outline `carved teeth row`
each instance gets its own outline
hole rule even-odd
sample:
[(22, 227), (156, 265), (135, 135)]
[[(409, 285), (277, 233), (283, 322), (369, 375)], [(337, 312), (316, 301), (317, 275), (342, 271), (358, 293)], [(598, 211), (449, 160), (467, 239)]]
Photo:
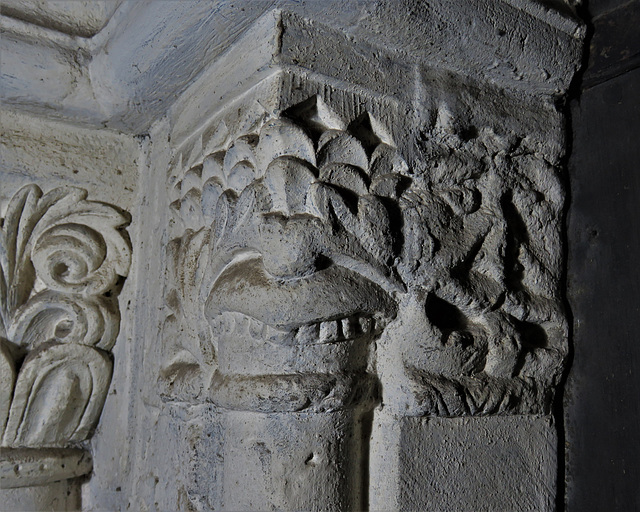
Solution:
[(328, 343), (352, 339), (371, 332), (373, 325), (372, 319), (368, 317), (351, 317), (305, 325), (299, 328), (295, 339), (301, 344), (310, 343)]
[(263, 340), (281, 344), (294, 341), (298, 344), (328, 343), (353, 339), (370, 333), (373, 329), (374, 323), (372, 317), (360, 317), (356, 316), (304, 325), (292, 331), (285, 331), (274, 328), (258, 320), (239, 314), (227, 313), (216, 318), (212, 326), (217, 334), (230, 334), (240, 336), (250, 335), (254, 340)]

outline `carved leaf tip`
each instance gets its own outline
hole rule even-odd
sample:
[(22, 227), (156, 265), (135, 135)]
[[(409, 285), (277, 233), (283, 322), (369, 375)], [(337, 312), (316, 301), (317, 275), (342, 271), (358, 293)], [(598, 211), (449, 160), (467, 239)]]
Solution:
[(0, 419), (3, 429), (2, 446), (63, 446), (86, 439), (98, 420), (111, 377), (111, 360), (108, 354), (118, 334), (120, 318), (116, 295), (119, 285), (128, 274), (131, 263), (131, 243), (124, 229), (131, 222), (128, 214), (112, 205), (87, 199), (88, 191), (73, 187), (59, 187), (45, 193), (34, 183), (19, 189), (10, 200), (0, 226), (1, 297), (3, 388), (9, 390), (1, 398)]

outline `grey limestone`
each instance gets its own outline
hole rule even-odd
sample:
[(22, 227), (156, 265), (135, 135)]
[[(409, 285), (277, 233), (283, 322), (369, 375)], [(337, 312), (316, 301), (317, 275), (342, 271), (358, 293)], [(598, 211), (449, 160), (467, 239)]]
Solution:
[[(566, 197), (564, 118), (558, 107), (579, 64), (584, 28), (566, 3), (528, 1), (415, 1), (135, 2), (125, 0), (111, 12), (86, 4), (71, 21), (57, 10), (14, 1), (3, 17), (3, 124), (2, 251), (3, 445), (12, 450), (76, 447), (92, 454), (92, 475), (83, 482), (68, 480), (88, 510), (554, 510), (558, 464), (554, 405), (569, 353), (568, 324), (563, 299), (563, 215)], [(46, 489), (25, 476), (17, 483), (47, 497)]]

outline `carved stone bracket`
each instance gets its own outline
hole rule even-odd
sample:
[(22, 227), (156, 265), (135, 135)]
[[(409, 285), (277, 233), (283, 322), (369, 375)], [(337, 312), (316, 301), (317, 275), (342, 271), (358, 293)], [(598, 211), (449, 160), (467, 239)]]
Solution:
[[(87, 199), (87, 191), (75, 188), (57, 188), (45, 194), (35, 185), (27, 185), (17, 192), (8, 203), (0, 225), (0, 358), (1, 372), (0, 421), (3, 455), (11, 455), (9, 448), (66, 448), (89, 438), (98, 421), (111, 379), (112, 363), (110, 352), (118, 334), (120, 319), (117, 294), (129, 270), (132, 248), (124, 230), (129, 218), (115, 207)], [(43, 457), (55, 457), (58, 452), (45, 450)], [(29, 476), (23, 485), (31, 485)], [(90, 461), (81, 466), (90, 468)]]

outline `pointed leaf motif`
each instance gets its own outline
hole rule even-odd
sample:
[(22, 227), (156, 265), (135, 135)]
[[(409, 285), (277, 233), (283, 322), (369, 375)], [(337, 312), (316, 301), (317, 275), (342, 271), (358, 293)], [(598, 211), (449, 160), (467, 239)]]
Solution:
[(218, 201), (224, 190), (222, 182), (218, 178), (212, 177), (204, 183), (201, 198), (201, 204), (203, 216), (205, 220), (205, 224), (209, 225), (212, 224), (215, 218), (215, 211)]
[(369, 163), (367, 155), (361, 143), (354, 137), (346, 133), (342, 133), (336, 137), (332, 138), (319, 150), (318, 159), (318, 163), (319, 167), (333, 163), (339, 163), (348, 164), (359, 168), (365, 171), (369, 170)]
[[(181, 239), (172, 241), (168, 247), (168, 256), (172, 262), (169, 268), (173, 282), (178, 286), (170, 291), (170, 300), (167, 300), (167, 304), (173, 312), (165, 321), (164, 332), (165, 337), (178, 335), (179, 330), (184, 330), (194, 336), (186, 336), (192, 342), (186, 347), (188, 352), (198, 360), (203, 360), (200, 348), (195, 340), (199, 331), (202, 327), (199, 323), (199, 318), (197, 314), (200, 299), (199, 290), (207, 264), (209, 253), (206, 249), (209, 243), (210, 232), (204, 229), (197, 232), (188, 231)], [(168, 342), (175, 344), (175, 339)]]
[(382, 143), (377, 146), (371, 157), (370, 173), (372, 177), (391, 174), (400, 175), (407, 175), (409, 171), (407, 164), (400, 154), (397, 149), (386, 144)]
[[(118, 334), (120, 317), (115, 295), (118, 282), (127, 276), (131, 260), (130, 243), (122, 229), (128, 222), (127, 216), (114, 207), (103, 203), (87, 200), (87, 191), (72, 187), (55, 189), (45, 194), (35, 185), (29, 185), (19, 190), (9, 202), (0, 226), (0, 259), (1, 327), (3, 390), (8, 389), (0, 404), (0, 422), (6, 422), (2, 446), (63, 446), (86, 439), (99, 416), (111, 376), (111, 362), (106, 350), (110, 350)], [(24, 362), (18, 364), (26, 352)]]
[(330, 220), (330, 215), (331, 213), (327, 195), (327, 190), (331, 187), (326, 184), (321, 182), (315, 182), (310, 185), (305, 202), (305, 206), (306, 212), (312, 216), (320, 219), (327, 224)]
[[(205, 362), (204, 351), (220, 341), (214, 336), (213, 343), (191, 326), (200, 324), (196, 319), (187, 326), (180, 320), (193, 314), (204, 319), (214, 332), (220, 330), (206, 318), (204, 308), (217, 281), (228, 269), (254, 259), (259, 260), (268, 278), (280, 281), (307, 279), (329, 268), (339, 268), (354, 279), (351, 284), (362, 281), (374, 283), (384, 293), (392, 294), (403, 289), (393, 270), (395, 251), (390, 217), (385, 203), (370, 191), (370, 155), (375, 154), (378, 171), (391, 179), (407, 167), (387, 136), (370, 116), (364, 114), (350, 127), (316, 95), (305, 102), (253, 127), (230, 144), (228, 139), (219, 146), (228, 148), (192, 160), (203, 161), (201, 197), (202, 214), (211, 224), (200, 250), (208, 255), (204, 258), (189, 249), (196, 240), (195, 230), (184, 229), (176, 240), (176, 247), (180, 247), (181, 258), (169, 264), (186, 269), (205, 269), (195, 280), (180, 271), (169, 273), (172, 284), (166, 287), (165, 298), (171, 312), (165, 320), (165, 335), (183, 338), (172, 345), (171, 354), (167, 359), (164, 381), (173, 384), (184, 380), (182, 370), (197, 364), (204, 375), (213, 365), (213, 355)], [(187, 288), (200, 286), (199, 302), (189, 302)], [(394, 194), (388, 193), (389, 202), (396, 201), (402, 190), (397, 179)], [(262, 326), (257, 326), (255, 336), (264, 336)], [(239, 280), (251, 281), (252, 275), (240, 275)], [(195, 349), (196, 342), (200, 343), (202, 350)], [(184, 381), (181, 389), (190, 388)], [(201, 389), (193, 383), (192, 389)]]
[(99, 350), (77, 344), (44, 344), (30, 354), (25, 360), (18, 376), (10, 412), (1, 446), (45, 447), (63, 447), (71, 443), (85, 440), (94, 428), (101, 412), (111, 378), (112, 364), (108, 356)]
[(230, 218), (232, 214), (232, 206), (235, 205), (236, 199), (235, 193), (230, 190), (226, 190), (219, 198), (216, 207), (215, 219), (213, 226), (213, 235), (214, 247), (219, 247), (219, 246), (225, 238)]
[(319, 180), (350, 191), (359, 196), (363, 196), (369, 193), (367, 184), (368, 178), (364, 172), (360, 168), (347, 164), (339, 164), (333, 163), (322, 167), (320, 173)]
[[(432, 294), (451, 306), (428, 312), (424, 303), (415, 307), (432, 328), (423, 336), (409, 331), (395, 337), (419, 339), (418, 346), (400, 357), (409, 387), (416, 387), (422, 395), (414, 398), (420, 415), (470, 415), (548, 412), (550, 382), (559, 375), (567, 345), (557, 285), (561, 268), (559, 255), (559, 220), (563, 197), (556, 170), (540, 158), (537, 147), (512, 135), (497, 135), (487, 128), (471, 127), (464, 136), (456, 134), (457, 124), (447, 109), (441, 109), (436, 127), (401, 146), (416, 145), (415, 166), (410, 169), (385, 126), (356, 103), (346, 110), (357, 112), (350, 120), (335, 113), (317, 94), (267, 121), (265, 116), (246, 124), (245, 136), (228, 135), (199, 155), (197, 140), (185, 153), (189, 162), (204, 162), (201, 176), (184, 175), (180, 199), (197, 190), (203, 219), (211, 228), (182, 231), (180, 240), (185, 243), (176, 278), (177, 286), (201, 287), (198, 301), (169, 289), (166, 299), (172, 310), (166, 321), (167, 334), (188, 337), (165, 366), (172, 379), (183, 370), (213, 366), (213, 355), (205, 363), (206, 333), (176, 323), (176, 317), (207, 314), (212, 331), (245, 335), (245, 325), (233, 316), (224, 319), (220, 308), (202, 306), (215, 303), (225, 277), (235, 285), (224, 293), (233, 295), (260, 285), (277, 295), (288, 283), (299, 283), (336, 268), (375, 284), (396, 301)], [(272, 325), (254, 325), (251, 337), (265, 341), (315, 339), (316, 334), (335, 343), (348, 329), (335, 313), (318, 324), (297, 326), (299, 333), (267, 334)], [(25, 209), (37, 208), (38, 201), (25, 194), (16, 204)], [(349, 284), (336, 282), (336, 293), (320, 298), (329, 303)], [(260, 279), (246, 270), (249, 261), (259, 262)], [(225, 313), (243, 313), (241, 300)], [(85, 267), (62, 269), (69, 275)], [(9, 252), (0, 262), (8, 269)], [(85, 256), (87, 270), (96, 262)], [(0, 287), (8, 296), (9, 280)], [(327, 102), (342, 102), (336, 95)], [(75, 233), (67, 227), (64, 236)]]
[(271, 197), (272, 202), (271, 209), (275, 212), (280, 212), (286, 215), (305, 213), (305, 203), (309, 187), (316, 177), (309, 165), (305, 162), (291, 157), (280, 157), (273, 161), (268, 167), (264, 177), (264, 183)]
[(220, 151), (207, 156), (204, 160), (203, 164), (202, 181), (205, 182), (212, 178), (219, 180), (220, 184), (224, 186), (226, 185), (226, 178), (223, 170), (224, 152)]
[(377, 260), (384, 264), (389, 264), (393, 254), (393, 238), (388, 211), (379, 199), (372, 195), (369, 195), (359, 198), (358, 207), (358, 221), (356, 234), (363, 245)]
[(181, 193), (183, 194), (188, 192), (193, 189), (198, 190), (201, 188), (202, 180), (202, 173), (203, 169), (202, 165), (195, 167), (186, 172), (181, 182)]
[(260, 133), (260, 138), (256, 150), (259, 176), (263, 174), (271, 161), (282, 156), (292, 156), (308, 162), (312, 165), (316, 165), (316, 156), (313, 143), (301, 127), (285, 119), (275, 119), (265, 124)]
[(387, 210), (378, 198), (369, 195), (358, 198), (355, 207), (348, 202), (337, 190), (327, 187), (324, 193), (331, 208), (337, 218), (347, 231), (354, 236), (366, 251), (380, 264), (387, 265), (391, 257), (393, 244), (390, 223)]
[(225, 175), (229, 175), (231, 169), (240, 163), (247, 163), (251, 168), (255, 168), (257, 164), (253, 145), (248, 140), (240, 138), (235, 141), (224, 154), (223, 167), (225, 171)]
[(244, 161), (236, 164), (230, 169), (227, 175), (227, 184), (230, 189), (239, 194), (249, 185), (255, 180), (255, 168), (249, 163)]
[(3, 265), (4, 280), (6, 292), (2, 305), (6, 324), (11, 313), (28, 298), (35, 280), (35, 272), (32, 264), (27, 257), (25, 262), (25, 247), (35, 226), (44, 212), (37, 209), (37, 204), (42, 195), (40, 189), (34, 185), (23, 188), (14, 195), (9, 204), (6, 212), (2, 228), (3, 234), (3, 253), (5, 261)]
[(183, 195), (180, 204), (180, 212), (183, 223), (188, 229), (196, 230), (201, 228), (204, 224), (204, 219), (202, 209), (202, 202), (200, 190), (193, 188)]

